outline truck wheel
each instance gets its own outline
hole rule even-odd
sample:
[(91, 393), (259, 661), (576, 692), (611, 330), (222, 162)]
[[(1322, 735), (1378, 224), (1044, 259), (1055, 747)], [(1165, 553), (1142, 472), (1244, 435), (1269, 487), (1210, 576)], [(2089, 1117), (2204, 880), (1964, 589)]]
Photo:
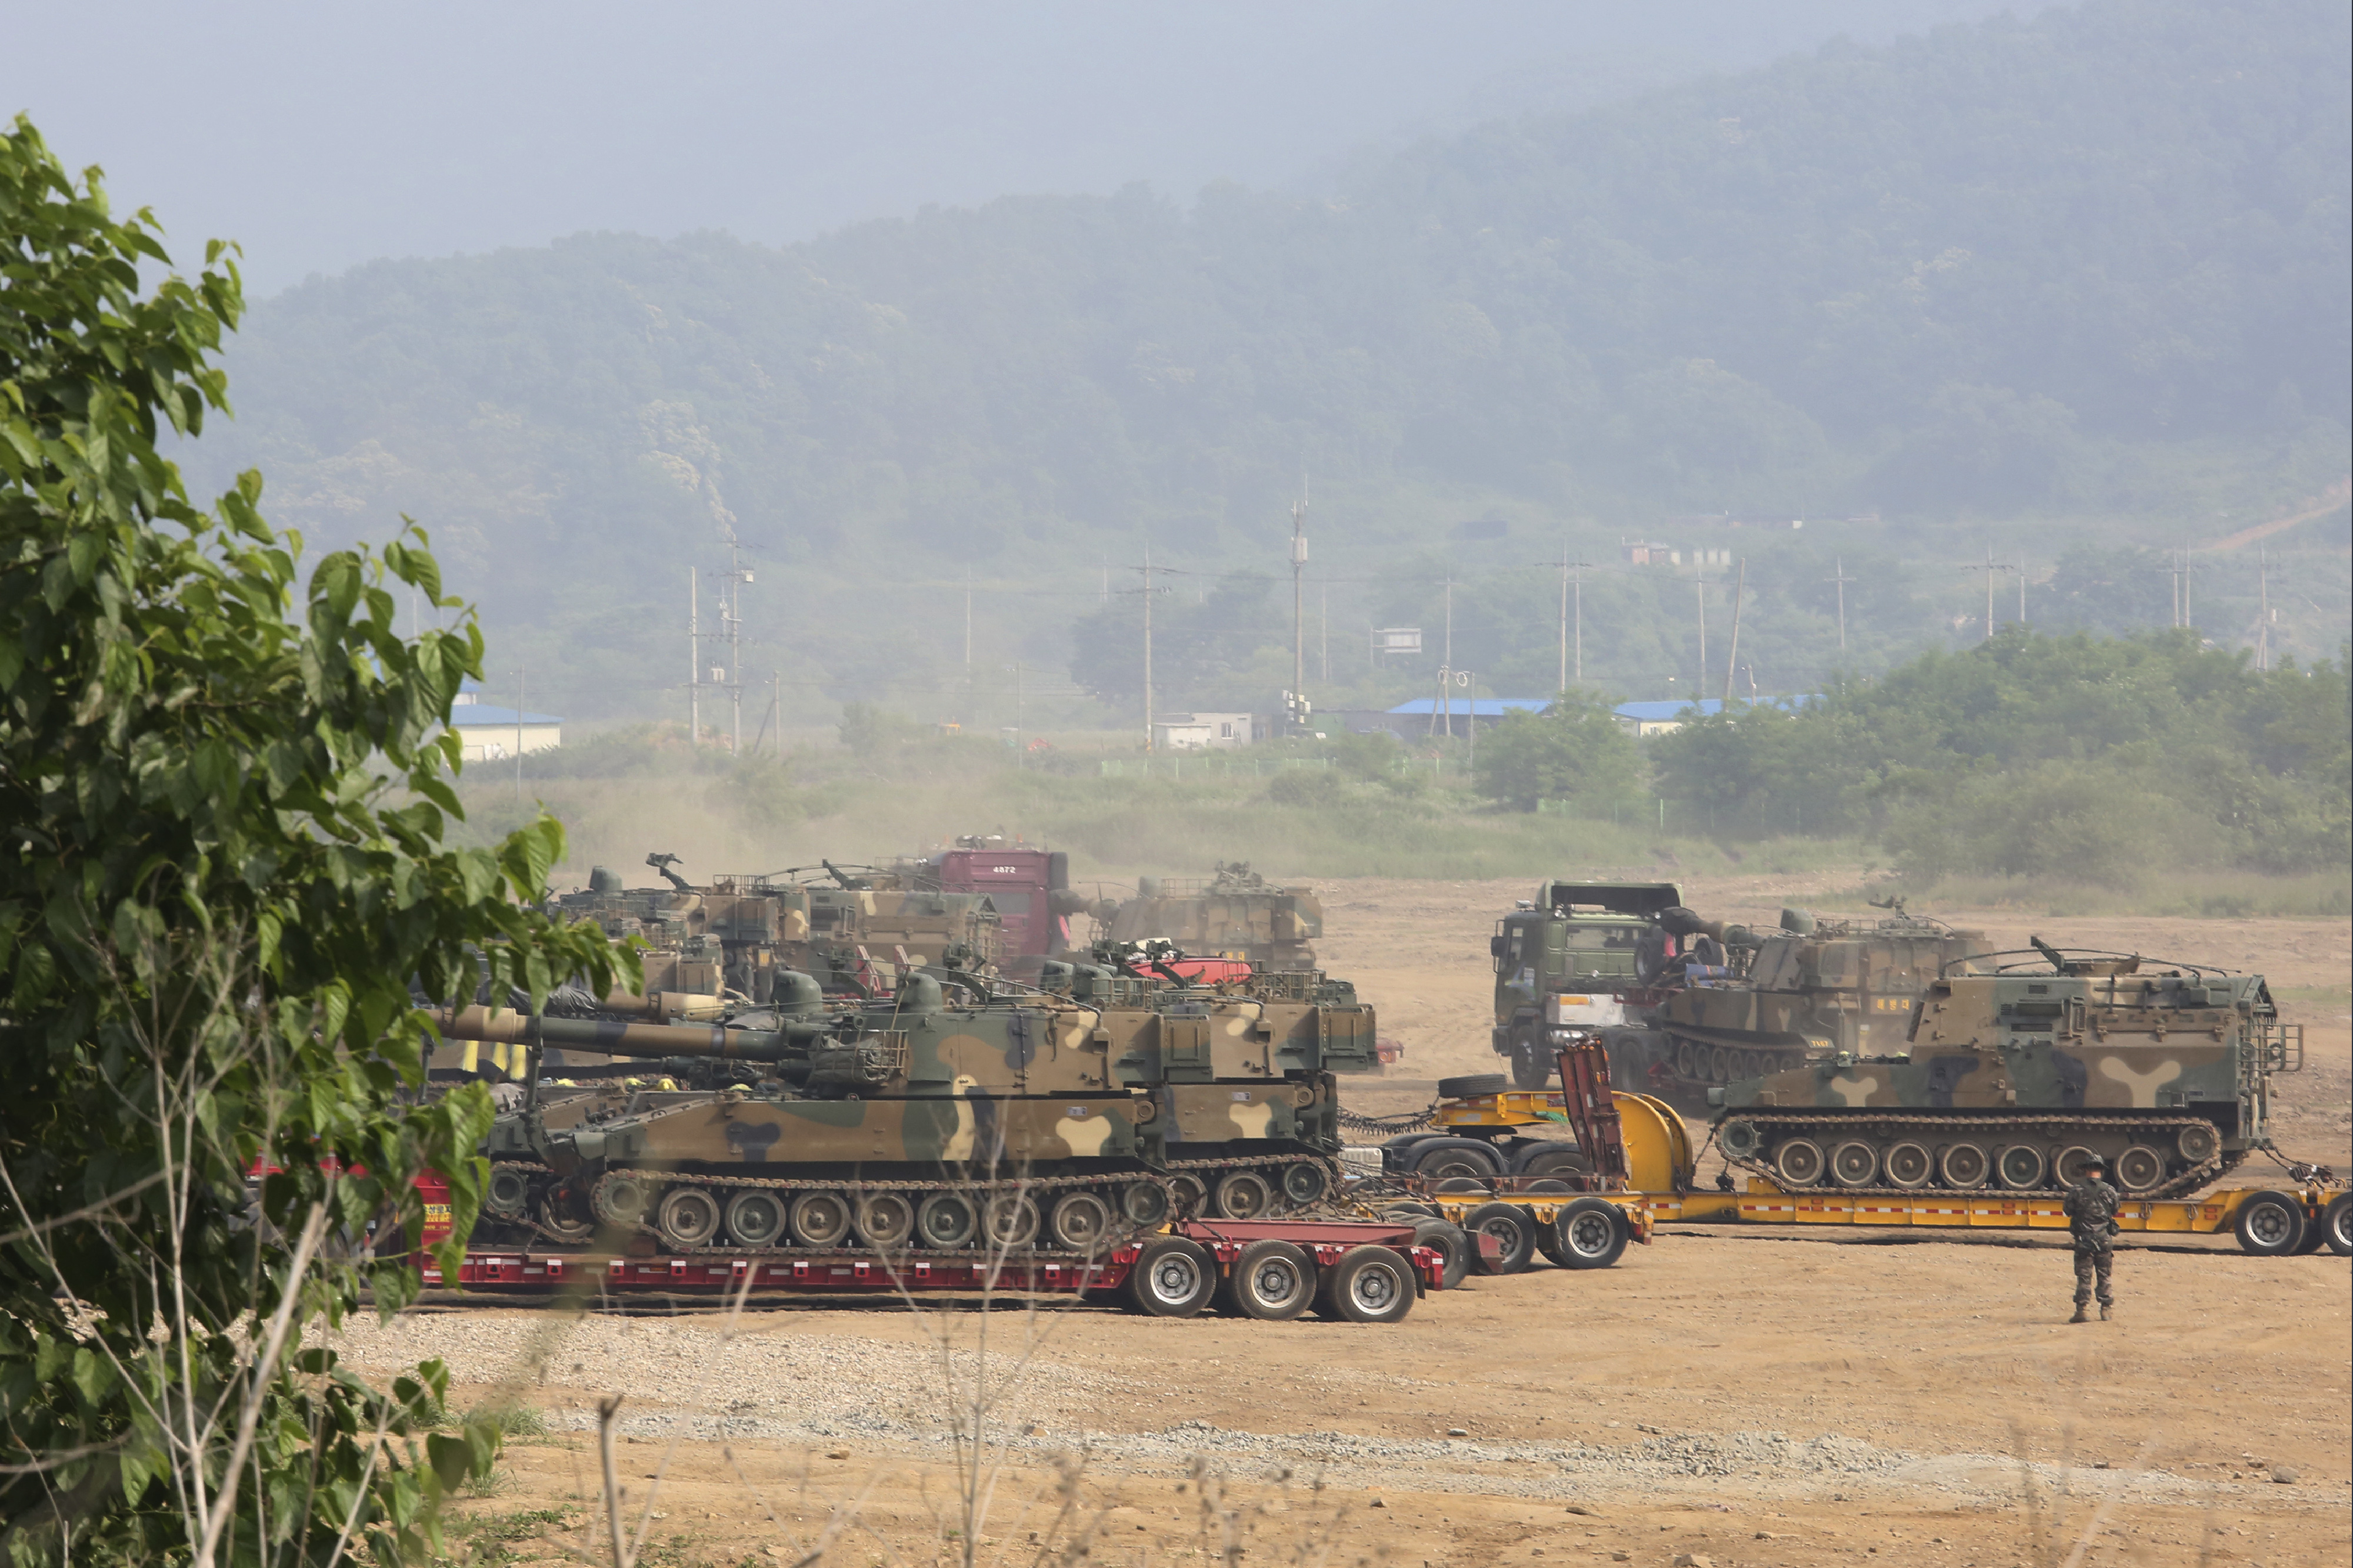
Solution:
[(1630, 1232), (1619, 1206), (1602, 1198), (1588, 1196), (1564, 1208), (1555, 1226), (1563, 1263), (1572, 1269), (1603, 1268), (1613, 1266), (1624, 1251)]
[(2330, 1201), (2324, 1212), (2322, 1226), (2326, 1243), (2332, 1251), (2340, 1257), (2353, 1255), (2353, 1194), (2341, 1194)]
[(1530, 1032), (1524, 1031), (1514, 1036), (1512, 1058), (1512, 1080), (1517, 1089), (1537, 1091), (1544, 1089), (1555, 1072), (1556, 1063), (1546, 1052), (1542, 1041)]
[(1506, 1276), (1528, 1269), (1535, 1246), (1535, 1226), (1522, 1207), (1501, 1202), (1490, 1202), (1472, 1210), (1466, 1217), (1462, 1227), (1474, 1243), (1481, 1235), (1493, 1236), (1501, 1248), (1497, 1258), (1491, 1262), (1481, 1253), (1474, 1253), (1471, 1265), (1480, 1272)]
[(1545, 1143), (1524, 1155), (1514, 1173), (1532, 1179), (1590, 1174), (1591, 1163), (1574, 1145), (1564, 1146), (1557, 1143)]
[(1508, 1091), (1511, 1083), (1504, 1074), (1489, 1073), (1446, 1078), (1437, 1080), (1436, 1090), (1441, 1100), (1478, 1098)]
[(2300, 1205), (2292, 1196), (2273, 1191), (2255, 1193), (2240, 1206), (2233, 1230), (2242, 1247), (2249, 1254), (2268, 1257), (2293, 1255), (2303, 1238), (2306, 1222)]
[(1210, 1299), (1219, 1281), (1206, 1249), (1182, 1237), (1161, 1237), (1146, 1246), (1137, 1258), (1125, 1284), (1129, 1303), (1142, 1315), (1186, 1319), (1198, 1314)]
[(1451, 1137), (1431, 1141), (1415, 1152), (1415, 1173), (1428, 1179), (1469, 1178), (1484, 1183), (1500, 1173), (1501, 1165), (1486, 1144), (1468, 1138)]
[(1316, 1299), (1316, 1311), (1328, 1319), (1360, 1323), (1394, 1323), (1410, 1312), (1415, 1295), (1415, 1282), (1406, 1259), (1386, 1247), (1365, 1245), (1349, 1249), (1325, 1275)]
[(1274, 1239), (1264, 1239), (1244, 1246), (1219, 1291), (1219, 1304), (1241, 1316), (1269, 1321), (1284, 1321), (1299, 1317), (1311, 1308), (1318, 1290), (1317, 1270), (1304, 1251), (1294, 1244)]
[(1467, 1236), (1461, 1228), (1442, 1218), (1426, 1218), (1414, 1222), (1414, 1245), (1439, 1251), (1444, 1262), (1440, 1289), (1449, 1289), (1459, 1288), (1471, 1268), (1472, 1249)]

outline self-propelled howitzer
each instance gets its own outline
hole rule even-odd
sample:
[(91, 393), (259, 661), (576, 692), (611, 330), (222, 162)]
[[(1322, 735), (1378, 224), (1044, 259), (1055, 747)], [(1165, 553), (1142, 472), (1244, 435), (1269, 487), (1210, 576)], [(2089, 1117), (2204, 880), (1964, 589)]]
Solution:
[(936, 979), (913, 975), (892, 1000), (827, 1012), (807, 975), (778, 977), (789, 1008), (759, 1028), (632, 1025), (463, 1010), (429, 1016), (444, 1037), (516, 1040), (690, 1068), (723, 1068), (724, 1086), (654, 1090), (628, 1081), (587, 1088), (533, 1081), (523, 1103), (499, 1117), (484, 1147), (493, 1167), (484, 1209), (492, 1225), (569, 1246), (609, 1235), (650, 1235), (662, 1249), (863, 1247), (874, 1250), (1038, 1245), (1088, 1252), (1122, 1228), (1157, 1223), (1168, 1211), (1155, 1101), (1110, 1067), (1095, 1009), (1038, 995), (951, 1006)]
[(2127, 1197), (2159, 1197), (2195, 1190), (2266, 1144), (2271, 1076), (2301, 1066), (2301, 1027), (2281, 1023), (2263, 976), (2169, 963), (2160, 968), (2132, 955), (2063, 953), (2037, 941), (2037, 960), (2011, 954), (1975, 954), (1930, 984), (1912, 1012), (1905, 1053), (1847, 1053), (1716, 1088), (1717, 1142), (1728, 1158), (1794, 1192), (2058, 1191), (2075, 1183), (2086, 1160), (2098, 1155)]

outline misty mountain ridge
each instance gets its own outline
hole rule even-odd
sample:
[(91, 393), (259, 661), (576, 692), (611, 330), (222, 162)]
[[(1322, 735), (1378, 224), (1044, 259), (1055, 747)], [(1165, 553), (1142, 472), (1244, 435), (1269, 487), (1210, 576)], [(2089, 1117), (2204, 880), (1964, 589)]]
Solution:
[(2345, 468), (2348, 354), (2347, 11), (2335, 6), (2109, 0), (2023, 22), (2004, 18), (1867, 49), (1850, 45), (1579, 113), (1523, 116), (1360, 161), (1321, 198), (1212, 184), (1187, 208), (1139, 186), (1105, 197), (1024, 196), (871, 224), (778, 250), (706, 233), (667, 242), (608, 234), (449, 260), (377, 262), (262, 301), (227, 357), (240, 417), (189, 451), (202, 483), (259, 461), (272, 516), (323, 542), (388, 535), (405, 511), (429, 526), (450, 579), (578, 711), (646, 711), (670, 677), (689, 564), (714, 564), (731, 531), (779, 582), (753, 632), (767, 651), (840, 694), (928, 681), (955, 640), (934, 585), (971, 569), (1074, 591), (996, 644), (1059, 663), (1106, 560), (1125, 564), (1145, 537), (1192, 563), (1280, 570), (1289, 500), (1313, 474), (1319, 562), (1375, 563), (1435, 543), (1462, 516), (1511, 516), (1541, 533), (1639, 530), (1677, 512), (1881, 513), (1895, 525), (2092, 514), (2172, 519), (2220, 494), (2242, 515), (2323, 488)]

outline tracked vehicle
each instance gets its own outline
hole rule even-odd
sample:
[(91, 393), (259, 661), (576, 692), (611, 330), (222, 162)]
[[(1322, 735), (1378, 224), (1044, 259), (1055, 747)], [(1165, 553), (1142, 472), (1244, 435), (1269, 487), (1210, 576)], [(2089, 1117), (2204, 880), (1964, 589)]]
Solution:
[(1316, 961), (1312, 943), (1323, 935), (1323, 905), (1310, 888), (1275, 885), (1244, 863), (1219, 863), (1210, 879), (1141, 879), (1135, 897), (1123, 901), (1102, 900), (1091, 912), (1110, 941), (1125, 943), (1159, 940), (1174, 942), (1188, 952), (1246, 961), (1259, 973), (1314, 971)]
[(2193, 1191), (2266, 1144), (2271, 1077), (2302, 1066), (2302, 1027), (2281, 1023), (2263, 977), (2111, 953), (2063, 952), (2037, 941), (2032, 952), (1983, 954), (1950, 963), (1913, 1007), (1903, 1054), (1836, 1053), (1820, 1060), (1714, 1087), (1717, 1143), (1731, 1163), (1767, 1176), (1787, 1193), (2056, 1192), (2078, 1181), (2084, 1161), (2099, 1154), (2126, 1197), (2159, 1197)]
[(525, 1068), (525, 1099), (500, 1118), (484, 1147), (493, 1167), (484, 1211), (494, 1240), (580, 1247), (617, 1233), (670, 1253), (717, 1246), (954, 1249), (985, 1245), (1084, 1252), (1122, 1230), (1158, 1224), (1171, 1210), (1245, 1219), (1311, 1205), (1332, 1189), (1338, 1142), (1333, 1068), (1376, 1063), (1372, 1016), (1340, 987), (1286, 1000), (1153, 986), (1091, 966), (1064, 965), (1064, 991), (1005, 994), (976, 976), (925, 972), (904, 976), (895, 995), (849, 1005), (830, 1003), (811, 976), (786, 971), (777, 977), (773, 1008), (706, 1027), (546, 1017), (481, 1007), (436, 1010), (427, 1019), (443, 1039), (506, 1042), (617, 1059), (609, 1067), (567, 1068), (568, 1086)]
[(1617, 1087), (1657, 1096), (1698, 1110), (1710, 1088), (1845, 1054), (1862, 1057), (1901, 1048), (1916, 998), (1951, 965), (1961, 964), (1985, 946), (1983, 933), (1907, 914), (1895, 903), (1887, 918), (1830, 921), (1796, 909), (1783, 910), (1779, 930), (1757, 930), (1704, 920), (1686, 909), (1662, 910), (1659, 925), (1678, 950), (1662, 963), (1658, 988), (1638, 999), (1629, 1026), (1604, 1031)]

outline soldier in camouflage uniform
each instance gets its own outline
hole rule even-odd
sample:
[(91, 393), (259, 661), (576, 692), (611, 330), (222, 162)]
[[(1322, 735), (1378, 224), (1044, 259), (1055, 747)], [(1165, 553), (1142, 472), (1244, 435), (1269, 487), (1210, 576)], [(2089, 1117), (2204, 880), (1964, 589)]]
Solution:
[(2114, 1300), (2111, 1285), (2114, 1237), (2117, 1229), (2114, 1218), (2120, 1202), (2120, 1193), (2105, 1180), (2106, 1163), (2096, 1157), (2084, 1163), (2082, 1180), (2067, 1193), (2063, 1204), (2073, 1235), (2076, 1284), (2072, 1324), (2088, 1321), (2087, 1308), (2096, 1291), (2102, 1321), (2111, 1318)]

